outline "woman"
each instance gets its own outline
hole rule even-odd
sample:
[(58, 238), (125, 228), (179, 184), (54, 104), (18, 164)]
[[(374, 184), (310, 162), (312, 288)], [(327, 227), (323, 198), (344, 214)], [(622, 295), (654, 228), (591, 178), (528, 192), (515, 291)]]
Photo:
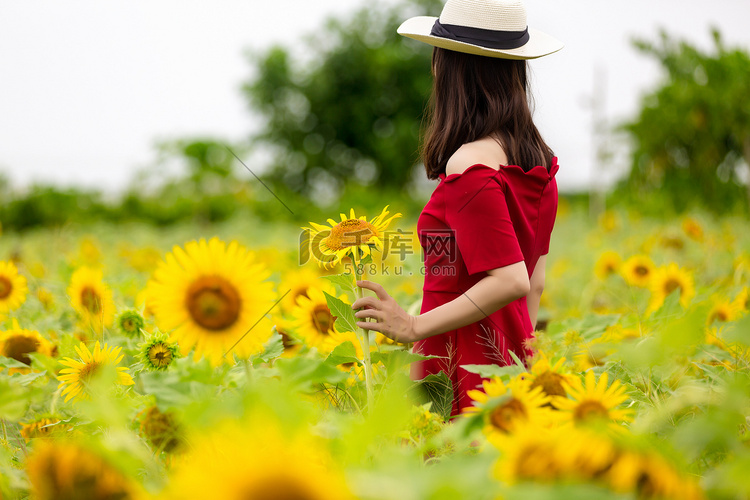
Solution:
[(432, 68), (434, 79), (427, 133), (421, 151), (428, 178), (440, 180), (419, 218), (418, 232), (425, 259), (424, 293), (420, 316), (408, 315), (377, 282), (361, 281), (357, 285), (374, 291), (378, 297), (365, 297), (354, 302), (359, 326), (382, 333), (402, 343), (415, 342), (414, 351), (438, 357), (414, 364), (411, 376), (416, 379), (444, 370), (454, 385), (453, 416), (472, 404), (466, 392), (481, 384), (481, 377), (460, 368), (467, 364), (512, 364), (511, 351), (522, 359), (530, 354), (528, 342), (532, 337), (544, 281), (544, 269), (557, 207), (557, 159), (534, 125), (528, 103), (527, 60), (560, 50), (563, 44), (547, 35), (527, 27), (524, 5), (518, 0), (448, 0), (439, 18), (415, 17), (402, 24), (398, 33), (433, 45)]

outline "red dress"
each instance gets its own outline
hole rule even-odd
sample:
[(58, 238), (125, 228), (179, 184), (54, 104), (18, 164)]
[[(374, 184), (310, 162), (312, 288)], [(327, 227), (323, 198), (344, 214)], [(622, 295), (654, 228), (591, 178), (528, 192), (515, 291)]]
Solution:
[[(418, 219), (417, 229), (424, 256), (425, 276), (421, 309), (423, 313), (450, 301), (473, 286), (486, 275), (485, 271), (523, 261), (530, 277), (540, 256), (547, 253), (557, 210), (558, 194), (555, 176), (558, 169), (557, 157), (553, 157), (549, 171), (543, 166), (537, 166), (526, 172), (518, 165), (502, 166), (498, 170), (482, 164), (474, 164), (461, 174), (440, 175), (440, 181)], [(526, 341), (532, 337), (533, 329), (529, 316), (525, 296), (511, 303), (476, 323), (416, 342), (414, 352), (441, 357), (414, 363), (412, 367), (412, 378), (418, 380), (429, 374), (445, 371), (453, 384), (454, 398), (452, 414), (456, 415), (473, 403), (465, 392), (480, 385), (482, 378), (459, 367), (466, 364), (512, 364), (510, 349), (523, 360), (530, 353)]]

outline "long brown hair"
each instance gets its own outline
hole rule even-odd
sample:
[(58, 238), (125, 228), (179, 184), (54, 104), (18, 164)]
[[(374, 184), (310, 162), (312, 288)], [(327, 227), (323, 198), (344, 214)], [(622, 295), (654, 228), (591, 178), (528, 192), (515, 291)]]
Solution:
[(537, 165), (542, 165), (549, 169), (554, 153), (544, 141), (533, 122), (527, 96), (528, 86), (526, 61), (486, 57), (458, 52), (435, 47), (432, 55), (433, 87), (426, 119), (427, 127), (421, 150), (422, 159), (429, 179), (436, 179), (440, 173), (444, 173), (448, 160), (459, 147), (466, 143), (491, 136), (499, 140), (510, 164), (521, 166), (526, 171)]

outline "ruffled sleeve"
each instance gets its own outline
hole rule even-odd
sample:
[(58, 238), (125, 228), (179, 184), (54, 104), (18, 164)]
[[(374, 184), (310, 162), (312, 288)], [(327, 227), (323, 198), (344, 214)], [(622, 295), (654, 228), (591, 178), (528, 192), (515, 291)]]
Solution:
[(505, 182), (499, 171), (485, 165), (478, 164), (471, 167), (461, 174), (453, 174), (444, 178), (446, 222), (453, 231), (457, 246), (468, 272), (472, 274), (506, 266), (524, 260), (509, 213), (505, 197)]

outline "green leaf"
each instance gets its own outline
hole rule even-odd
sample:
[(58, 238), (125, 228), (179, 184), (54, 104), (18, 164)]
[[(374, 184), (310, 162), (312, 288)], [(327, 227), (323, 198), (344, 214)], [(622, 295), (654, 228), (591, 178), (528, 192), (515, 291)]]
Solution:
[(450, 417), (453, 403), (453, 388), (451, 380), (447, 377), (446, 373), (442, 371), (436, 374), (430, 374), (419, 381), (413, 386), (414, 394), (418, 404), (432, 403), (432, 408), (446, 420)]
[(8, 357), (0, 356), (0, 366), (10, 368), (29, 368), (29, 365)]
[(518, 365), (511, 365), (501, 366), (494, 364), (487, 364), (483, 365), (473, 364), (467, 365), (460, 365), (460, 367), (467, 371), (478, 375), (483, 378), (487, 378), (498, 377), (506, 381), (526, 371), (525, 368)]
[(344, 381), (348, 376), (348, 374), (340, 370), (333, 365), (326, 363), (325, 360), (311, 358), (297, 357), (292, 358), (281, 358), (275, 363), (275, 367), (279, 370), (282, 379), (291, 384), (297, 386), (299, 390), (306, 391), (311, 390), (314, 384), (324, 384), (322, 383), (335, 384)]
[(5, 379), (0, 379), (0, 418), (12, 421), (16, 421), (22, 418), (25, 414), (28, 406), (31, 393), (21, 385)]
[(262, 352), (252, 358), (253, 365), (257, 365), (262, 363), (266, 363), (282, 355), (284, 351), (283, 338), (276, 330), (274, 326), (274, 333), (266, 343)]
[(191, 393), (193, 389), (190, 382), (182, 381), (177, 373), (166, 371), (168, 372), (147, 372), (140, 375), (144, 392), (155, 396), (157, 404), (160, 410), (165, 411), (173, 407), (181, 407), (189, 404), (192, 400)]
[(24, 386), (31, 384), (34, 381), (45, 376), (47, 373), (46, 371), (36, 372), (33, 371), (27, 374), (16, 374), (12, 375), (12, 379), (17, 382)]
[(750, 347), (750, 314), (748, 314), (730, 326), (724, 334), (724, 339), (730, 343), (737, 342)]
[(526, 368), (524, 362), (520, 360), (520, 359), (512, 350), (508, 350), (509, 355), (512, 357), (515, 362), (517, 366), (521, 367), (525, 371)]
[(334, 323), (335, 330), (341, 333), (348, 332), (357, 332), (356, 320), (353, 310), (350, 305), (324, 291), (328, 307), (333, 315), (337, 317)]
[(355, 292), (355, 282), (353, 278), (353, 274), (349, 273), (343, 273), (341, 274), (323, 276), (321, 277), (329, 281), (344, 292)]
[(356, 349), (354, 345), (351, 341), (345, 341), (334, 348), (333, 350), (326, 359), (326, 362), (335, 366), (348, 363), (356, 363), (361, 366), (362, 362), (357, 357)]
[(404, 349), (375, 352), (371, 354), (372, 363), (375, 364), (381, 362), (386, 368), (389, 375), (394, 373), (404, 366), (412, 363), (418, 361), (434, 358), (438, 356), (426, 356), (410, 352)]

